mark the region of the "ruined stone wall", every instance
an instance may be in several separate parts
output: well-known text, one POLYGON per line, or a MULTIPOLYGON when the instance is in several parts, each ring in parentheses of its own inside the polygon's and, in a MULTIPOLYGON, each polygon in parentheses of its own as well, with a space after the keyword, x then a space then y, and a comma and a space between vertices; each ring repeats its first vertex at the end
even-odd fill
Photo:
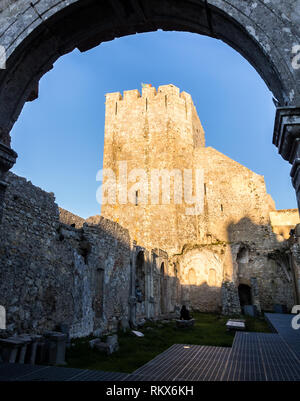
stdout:
POLYGON ((38 332, 47 329, 54 329, 57 324, 62 322, 69 325, 72 337, 87 335, 98 329, 107 330, 123 316, 128 317, 129 270, 130 266, 130 241, 128 231, 123 229, 119 225, 102 218, 94 225, 85 224, 83 228, 77 229, 59 221, 59 210, 55 202, 54 196, 34 186, 25 179, 9 174, 9 185, 6 193, 4 214, 0 237, 0 304, 6 307, 8 329, 13 332, 31 331, 38 332))
MULTIPOLYGON (((238 268, 235 250, 241 243, 248 243, 254 249, 262 249, 267 252, 280 248, 282 244, 278 242, 276 236, 272 231, 269 220, 269 211, 275 209, 274 202, 267 193, 263 177, 255 173, 210 147, 194 149, 194 168, 202 169, 204 173, 204 212, 197 217, 197 235, 193 237, 183 236, 178 238, 182 251, 173 257, 177 259, 183 276, 182 281, 186 285, 186 271, 195 270, 197 284, 193 286, 194 290, 187 291, 188 297, 193 305, 201 310, 221 310, 221 286, 223 281, 233 282, 238 286, 238 268)), ((266 264, 260 264, 260 277, 262 289, 261 294, 264 294, 263 288, 268 286, 268 278, 269 270, 264 268, 266 264)), ((269 307, 269 303, 262 300, 263 304, 269 307)), ((283 284, 282 293, 287 288, 283 284)), ((258 259, 255 254, 253 260, 258 259)), ((253 274, 251 270, 246 274, 253 274)))
POLYGON ((193 309, 210 312, 224 310, 226 314, 230 313, 235 314, 237 309, 237 303, 232 301, 234 295, 226 293, 227 287, 222 291, 222 284, 229 283, 237 292, 240 284, 244 284, 257 293, 252 295, 251 303, 256 304, 259 310, 272 311, 274 304, 285 304, 289 310, 296 302, 294 269, 289 259, 290 248, 286 243, 276 247, 263 249, 250 242, 229 244, 217 244, 187 247, 182 254, 173 256, 172 261, 176 261, 178 276, 181 287, 177 303, 189 305, 193 309), (234 274, 230 277, 224 274, 229 259, 234 274), (257 280, 255 289, 253 285, 253 279, 257 280))
POLYGON ((60 222, 64 223, 68 225, 72 225, 77 228, 81 228, 83 225, 85 221, 86 220, 64 209, 59 207, 59 218, 60 222))
POLYGON ((185 248, 182 254, 174 256, 172 259, 178 269, 178 276, 181 286, 181 303, 198 310, 203 311, 221 311, 221 288, 223 280, 223 272, 224 246, 212 245, 196 245, 185 248))
MULTIPOLYGON (((274 202, 266 190, 264 178, 212 148, 205 146, 204 132, 190 95, 170 84, 157 88, 149 87, 143 88, 142 97, 137 90, 125 91, 123 97, 118 93, 106 94, 106 106, 104 168, 111 168, 119 185, 121 181, 119 161, 127 161, 127 170, 123 177, 129 197, 121 199, 116 196, 116 204, 102 206, 102 214, 127 228, 135 240, 148 249, 159 247, 168 253, 170 264, 176 266, 180 290, 174 298, 174 286, 169 284, 168 303, 171 297, 178 303, 184 303, 202 311, 214 311, 222 309, 222 283, 230 282, 237 286, 258 280, 258 294, 255 298, 258 307, 270 310, 273 303, 285 303, 290 307, 293 302, 293 279, 290 273, 290 262, 282 256, 287 247, 283 238, 273 232, 270 217, 282 216, 281 224, 289 225, 287 213, 276 211, 274 202), (180 171, 184 180, 184 169, 203 171, 203 192, 204 206, 198 215, 190 215, 187 211, 192 205, 187 204, 184 198, 182 204, 176 204, 172 184, 169 203, 164 202, 161 190, 157 205, 152 202, 152 173, 154 169, 164 169, 168 172, 180 171), (149 191, 145 200, 136 199, 136 190, 140 196, 141 184, 146 186, 149 191), (248 251, 248 260, 246 264, 240 260, 243 247, 248 251), (131 176, 130 172, 134 169, 144 169, 145 179, 141 173, 131 176), (144 178, 147 184, 142 184, 144 178)), ((160 297, 163 281, 158 268, 158 275, 154 278, 156 299, 160 297)), ((174 280, 175 274, 168 272, 168 283, 174 280)), ((157 312, 163 309, 163 305, 156 305, 157 312)), ((195 179, 192 187, 195 194, 195 179)))
MULTIPOLYGON (((207 247, 210 242, 219 250, 214 251, 215 258, 220 258, 224 281, 233 282, 237 287, 241 284, 248 284, 251 288, 251 278, 256 278, 258 282, 259 296, 262 309, 272 310, 274 303, 283 303, 291 307, 294 301, 293 292, 293 277, 286 271, 291 268, 288 259, 278 261, 275 256, 272 260, 268 255, 273 254, 277 255, 279 259, 287 247, 282 237, 278 237, 273 231, 270 222, 270 213, 277 213, 272 199, 267 193, 263 177, 255 173, 212 148, 208 148, 198 149, 195 163, 204 169, 205 191, 205 209, 199 229, 202 246, 207 247), (243 248, 247 254, 247 263, 241 255, 243 248)), ((206 270, 212 265, 208 258, 204 264, 206 270)))
MULTIPOLYGON (((252 280, 256 278, 259 303, 262 310, 266 310, 273 311, 273 304, 281 304, 286 305, 290 310, 295 303, 295 284, 293 270, 289 258, 289 247, 288 243, 280 243, 277 247, 267 248, 260 247, 255 244, 248 242, 249 243, 237 244, 232 245, 234 271, 236 272, 234 279, 235 285, 246 284, 252 289, 253 285, 252 280)), ((255 301, 252 294, 252 303, 255 301)))
MULTIPOLYGON (((247 240, 254 241, 258 240, 257 236, 261 226, 269 226, 269 214, 270 210, 275 210, 275 205, 273 200, 267 193, 264 178, 211 147, 201 149, 197 149, 194 164, 199 168, 201 167, 204 171, 205 196, 204 225, 199 229, 203 232, 200 237, 211 236, 212 241, 222 241, 231 242, 247 240), (243 220, 238 227, 235 225, 243 220), (257 230, 254 229, 256 224, 257 230)), ((262 232, 258 235, 263 238, 262 232)))
POLYGON ((100 216, 95 216, 88 219, 83 228, 84 236, 91 247, 86 262, 96 270, 97 281, 102 279, 102 288, 100 297, 96 296, 95 307, 97 325, 101 325, 105 328, 106 326, 110 330, 116 327, 118 322, 124 317, 128 318, 129 311, 128 308, 128 302, 130 291, 130 282, 131 276, 130 260, 131 256, 130 239, 128 231, 117 224, 100 216))
POLYGON ((298 209, 288 209, 284 210, 279 210, 270 212, 270 219, 273 231, 275 233, 285 239, 289 239, 290 235, 290 231, 295 228, 296 225, 300 223, 299 217, 299 213, 298 209))
MULTIPOLYGON (((222 311, 231 314, 237 310, 236 296, 239 283, 252 286, 253 278, 257 280, 259 308, 270 311, 275 303, 285 304, 289 308, 293 306, 295 283, 288 259, 288 245, 282 242, 267 248, 265 244, 249 241, 228 243, 224 241, 206 244, 188 244, 180 253, 170 256, 161 249, 147 249, 137 246, 133 254, 128 230, 101 216, 94 216, 84 222, 77 216, 59 209, 55 203, 54 195, 43 191, 24 179, 10 174, 1 234, 0 257, 0 304, 6 307, 9 332, 40 332, 46 329, 54 329, 56 325, 62 322, 70 326, 71 337, 84 336, 96 331, 106 332, 115 329, 123 317, 128 319, 155 318, 173 313, 183 304, 201 311, 222 311), (136 272, 136 258, 141 249, 144 254, 142 273, 144 293, 142 303, 137 302, 134 291, 136 272), (230 281, 224 276, 224 266, 230 262, 234 268, 230 281), (76 228, 59 220, 67 222, 79 222, 82 227, 76 228)), ((295 258, 295 272, 299 275, 298 263, 295 258)), ((249 228, 251 232, 257 228, 254 224, 249 228)), ((264 226, 258 236, 262 237, 264 226)))

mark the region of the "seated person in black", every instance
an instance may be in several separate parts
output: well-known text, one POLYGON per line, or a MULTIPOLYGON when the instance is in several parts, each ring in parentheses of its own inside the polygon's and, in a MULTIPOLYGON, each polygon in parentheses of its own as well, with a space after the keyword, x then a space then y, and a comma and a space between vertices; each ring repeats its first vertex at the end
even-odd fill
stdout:
POLYGON ((189 311, 184 304, 181 309, 180 316, 180 320, 189 320, 191 319, 189 311))

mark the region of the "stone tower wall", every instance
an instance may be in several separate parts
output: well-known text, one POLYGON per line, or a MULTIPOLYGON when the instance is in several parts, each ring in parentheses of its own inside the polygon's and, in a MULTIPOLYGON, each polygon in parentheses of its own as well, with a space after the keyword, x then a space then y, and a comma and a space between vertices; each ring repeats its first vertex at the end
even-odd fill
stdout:
MULTIPOLYGON (((188 203, 175 204, 172 191, 170 204, 163 204, 162 197, 159 204, 151 204, 149 195, 147 203, 130 204, 125 198, 122 203, 118 198, 116 204, 102 206, 102 215, 116 221, 129 230, 133 239, 148 249, 158 247, 168 252, 170 264, 176 266, 177 277, 181 284, 180 299, 176 300, 198 309, 207 311, 222 310, 222 283, 233 283, 236 289, 241 284, 252 286, 253 279, 258 278, 258 296, 262 308, 272 310, 272 303, 285 303, 290 306, 293 302, 293 281, 289 263, 284 255, 287 247, 283 239, 273 232, 270 222, 270 213, 276 213, 275 203, 267 192, 264 177, 255 173, 211 147, 206 147, 203 129, 190 95, 181 92, 173 84, 157 88, 149 87, 143 88, 142 97, 137 90, 124 92, 123 98, 119 92, 106 95, 106 108, 104 162, 104 168, 111 168, 118 179, 119 162, 127 161, 127 174, 133 169, 144 169, 148 187, 151 191, 151 173, 153 169, 180 170, 183 174, 184 168, 193 170, 193 192, 195 188, 195 173, 197 169, 203 171, 203 210, 197 215, 186 214, 188 203), (247 253, 246 263, 243 253, 247 253)), ((135 183, 128 179, 128 190, 135 183)), ((133 186, 134 192, 138 187, 133 186)))
POLYGON ((269 212, 275 209, 275 204, 266 191, 264 178, 210 147, 205 147, 204 132, 190 95, 184 92, 180 93, 178 88, 172 85, 166 85, 158 88, 149 87, 143 88, 142 97, 137 90, 125 91, 123 97, 118 93, 106 94, 105 140, 104 153, 104 168, 111 168, 120 182, 119 173, 120 162, 126 162, 128 179, 127 188, 132 195, 130 199, 116 199, 116 205, 102 205, 101 215, 118 222, 129 230, 133 238, 150 249, 158 245, 172 255, 182 251, 183 247, 190 244, 208 244, 214 242, 232 242, 252 239, 259 243, 266 240, 265 233, 271 234, 269 212), (179 170, 184 184, 184 169, 193 170, 193 195, 195 191, 195 173, 197 169, 203 171, 203 190, 204 208, 198 215, 188 215, 187 210, 189 206, 184 198, 183 187, 183 204, 175 204, 173 193, 173 178, 171 178, 170 204, 163 204, 164 200, 160 194, 159 204, 153 204, 152 199, 151 173, 156 169, 165 169, 169 172, 179 170), (148 193, 146 200, 138 199, 138 205, 134 204, 136 191, 135 180, 140 181, 142 176, 130 177, 132 169, 142 169, 146 174, 148 193), (232 230, 240 222, 239 229, 232 230))
POLYGON ((137 90, 125 91, 123 97, 118 93, 106 94, 106 103, 105 135, 104 154, 104 169, 111 168, 118 178, 119 174, 119 162, 126 162, 130 182, 129 174, 134 169, 142 169, 146 173, 149 195, 145 200, 138 199, 138 205, 134 205, 135 197, 134 182, 128 184, 132 198, 123 203, 118 199, 116 205, 102 205, 101 215, 116 221, 128 228, 133 239, 152 249, 159 242, 162 249, 170 249, 177 250, 178 236, 196 235, 197 217, 186 218, 185 214, 186 204, 174 204, 173 191, 173 179, 171 179, 171 197, 170 204, 165 203, 160 190, 158 204, 154 204, 152 198, 151 175, 154 170, 166 170, 170 172, 176 170, 193 169, 193 154, 195 149, 205 146, 204 132, 190 95, 184 92, 180 93, 178 88, 172 85, 159 86, 157 93, 154 87, 143 88, 141 97, 137 90))

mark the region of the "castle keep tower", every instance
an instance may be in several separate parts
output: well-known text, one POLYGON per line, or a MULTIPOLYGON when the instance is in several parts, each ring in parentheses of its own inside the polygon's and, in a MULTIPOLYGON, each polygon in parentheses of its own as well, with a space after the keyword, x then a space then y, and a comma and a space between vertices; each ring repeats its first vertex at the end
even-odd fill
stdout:
MULTIPOLYGON (((141 96, 138 90, 125 91, 123 96, 119 93, 106 94, 105 142, 104 147, 104 168, 108 174, 104 174, 104 197, 110 196, 114 202, 102 204, 102 215, 128 229, 132 240, 148 251, 154 251, 156 259, 162 254, 159 250, 165 251, 165 260, 157 268, 157 277, 144 279, 147 269, 138 268, 143 274, 137 276, 140 287, 145 296, 145 311, 152 298, 157 299, 174 299, 169 305, 162 304, 157 310, 169 310, 175 299, 181 299, 181 303, 190 304, 201 310, 217 310, 227 305, 227 294, 243 285, 253 289, 252 301, 259 307, 269 305, 274 293, 270 286, 269 277, 281 274, 283 282, 275 299, 281 300, 287 297, 292 304, 291 286, 284 278, 284 271, 279 267, 274 268, 271 256, 276 249, 281 249, 283 239, 273 232, 270 217, 270 211, 277 216, 274 202, 266 190, 264 178, 211 147, 206 147, 203 129, 190 95, 171 85, 163 85, 156 89, 150 86, 143 88, 141 96), (179 294, 175 285, 172 290, 165 288, 165 273, 170 278, 178 280, 181 285, 179 294), (166 191, 166 185, 160 187, 156 193, 157 183, 166 184, 165 172, 170 180, 170 191, 166 191), (225 289, 221 300, 221 286, 227 282, 232 283, 225 289), (184 185, 189 181, 185 175, 187 171, 191 172, 190 187, 184 185), (190 194, 193 198, 186 197, 186 188, 190 194), (180 187, 183 193, 173 192, 180 187), (197 171, 203 172, 198 180, 197 171), (260 301, 256 298, 259 291, 260 301), (200 200, 194 195, 200 195, 200 200)), ((143 315, 144 306, 141 302, 139 314, 143 315)), ((241 308, 237 300, 237 311, 241 308)), ((135 264, 140 265, 138 257, 135 264)), ((229 304, 232 296, 228 294, 229 304)))
MULTIPOLYGON (((184 202, 184 195, 182 191, 182 203, 174 199, 174 183, 180 177, 176 174, 183 175, 185 169, 193 170, 195 149, 205 146, 204 132, 191 97, 187 92, 180 93, 179 89, 173 85, 165 85, 159 87, 157 91, 154 87, 149 86, 142 88, 142 95, 136 90, 125 91, 123 97, 119 92, 106 95, 105 139, 104 150, 104 169, 112 169, 116 177, 120 189, 122 178, 127 174, 127 196, 117 196, 116 204, 103 204, 101 214, 105 217, 118 222, 124 227, 128 228, 133 239, 144 246, 149 247, 159 246, 163 249, 176 251, 178 243, 188 242, 193 238, 197 237, 198 227, 198 216, 186 215, 186 209, 192 206, 184 202), (164 173, 171 173, 170 184, 170 200, 166 199, 167 194, 163 194, 160 186, 159 192, 155 197, 155 188, 164 182, 164 173), (159 182, 152 178, 152 173, 160 175, 159 182), (144 181, 144 188, 135 182, 144 181)), ((192 175, 194 185, 196 178, 192 175)))
POLYGON ((123 97, 119 92, 106 95, 105 139, 104 148, 104 169, 108 169, 115 178, 115 190, 109 193, 115 195, 115 201, 103 204, 101 214, 105 217, 117 222, 129 230, 131 237, 147 249, 159 247, 167 251, 170 255, 182 252, 183 247, 213 243, 258 240, 256 227, 269 224, 269 212, 276 209, 274 203, 266 191, 264 178, 212 148, 205 146, 204 132, 191 96, 173 85, 163 85, 156 89, 150 86, 144 87, 141 96, 138 90, 125 91, 123 97), (190 193, 194 198, 197 190, 202 200, 199 212, 193 213, 194 206, 185 195, 186 170, 192 174, 190 193), (169 174, 170 184, 170 191, 162 190, 165 174, 169 174), (196 170, 203 172, 202 180, 196 185, 196 170), (178 200, 174 192, 174 185, 182 190, 178 200), (155 181, 154 175, 161 174, 155 181), (159 185, 159 194, 155 192, 159 185))

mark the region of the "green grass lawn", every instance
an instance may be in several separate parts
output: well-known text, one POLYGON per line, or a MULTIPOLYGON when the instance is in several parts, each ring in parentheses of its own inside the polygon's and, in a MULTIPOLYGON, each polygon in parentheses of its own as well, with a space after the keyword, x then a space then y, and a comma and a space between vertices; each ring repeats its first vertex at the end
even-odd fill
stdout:
MULTIPOLYGON (((118 332, 120 350, 109 356, 89 347, 89 341, 92 337, 73 340, 72 346, 67 352, 67 362, 69 367, 108 371, 126 372, 130 373, 137 369, 174 344, 192 344, 231 347, 235 333, 227 332, 225 325, 228 318, 217 314, 201 313, 193 313, 194 318, 196 319, 195 326, 191 328, 179 329, 175 329, 175 321, 167 324, 156 323, 147 323, 141 330, 145 336, 141 338, 133 336, 130 332, 126 333, 118 332), (150 331, 147 327, 151 327, 150 331)), ((246 317, 247 331, 266 332, 270 332, 267 324, 264 319, 257 319, 246 317)))

